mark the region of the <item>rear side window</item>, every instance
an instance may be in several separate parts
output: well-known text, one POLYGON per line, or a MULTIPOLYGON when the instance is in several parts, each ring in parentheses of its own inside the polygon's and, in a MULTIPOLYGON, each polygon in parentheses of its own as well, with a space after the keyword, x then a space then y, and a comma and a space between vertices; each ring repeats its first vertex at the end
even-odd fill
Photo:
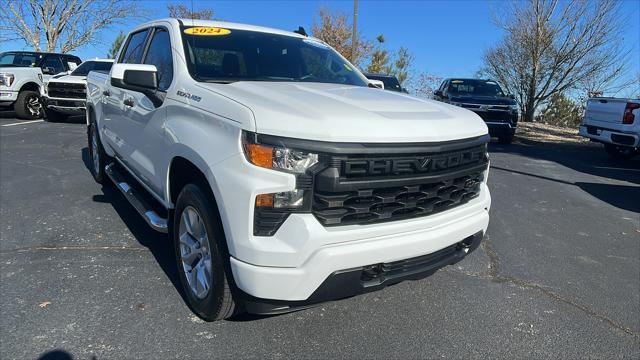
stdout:
MULTIPOLYGON (((145 41, 147 37, 149 30, 145 28, 145 30, 132 34, 129 39, 127 46, 119 62, 122 63, 141 63, 145 45, 145 41)), ((167 51, 171 51, 168 48, 167 51)))
POLYGON ((159 90, 166 91, 171 84, 173 77, 173 67, 171 47, 170 36, 166 30, 158 28, 154 32, 150 45, 145 58, 144 64, 155 65, 157 69, 158 85, 159 90))
POLYGON ((41 64, 41 68, 51 68, 54 70, 54 74, 57 74, 66 71, 66 69, 58 56, 47 56, 43 62, 41 64))

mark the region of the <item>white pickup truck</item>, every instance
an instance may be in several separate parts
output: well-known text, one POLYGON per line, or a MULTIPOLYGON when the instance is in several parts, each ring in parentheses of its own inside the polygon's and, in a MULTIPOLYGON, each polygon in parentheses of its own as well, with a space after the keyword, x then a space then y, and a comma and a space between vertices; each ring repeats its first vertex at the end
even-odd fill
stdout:
POLYGON ((491 198, 486 183, 488 175, 488 130, 481 118, 467 109, 373 88, 356 68, 325 43, 306 35, 303 29, 290 32, 261 27, 213 21, 166 19, 141 24, 128 35, 109 74, 90 72, 87 81, 87 124, 93 176, 99 183, 111 179, 151 227, 168 233, 173 245, 180 278, 192 310, 207 321, 226 318, 241 310, 262 314, 280 313, 374 290, 408 279, 419 279, 461 259, 478 247, 488 227, 491 198))
POLYGON ((12 108, 15 112, 17 117, 23 119, 36 119, 44 116, 44 107, 42 101, 46 84, 53 75, 74 70, 82 61, 76 56, 68 54, 16 51, 0 53, 0 107, 12 108))
POLYGON ((56 75, 50 78, 45 88, 44 103, 47 121, 64 121, 69 115, 83 115, 86 107, 86 77, 90 71, 104 72, 108 74, 113 63, 113 59, 93 59, 85 61, 73 71, 56 75))
POLYGON ((593 141, 603 143, 605 149, 612 157, 628 159, 640 153, 640 99, 607 98, 601 97, 596 97, 588 100, 583 122, 579 129, 580 135, 589 138, 593 141))

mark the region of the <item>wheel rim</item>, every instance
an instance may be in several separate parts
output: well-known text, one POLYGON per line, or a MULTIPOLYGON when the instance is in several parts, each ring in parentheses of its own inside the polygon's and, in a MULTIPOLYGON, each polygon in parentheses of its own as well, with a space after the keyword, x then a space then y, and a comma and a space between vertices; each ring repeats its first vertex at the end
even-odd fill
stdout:
POLYGON ((95 125, 92 125, 91 147, 93 166, 94 173, 97 174, 100 172, 100 155, 98 149, 97 131, 95 125))
POLYGON ((182 265, 187 282, 193 295, 200 299, 205 298, 209 292, 212 285, 212 261, 208 238, 203 220, 199 213, 195 208, 188 206, 182 212, 180 217, 179 234, 180 255, 182 265))
POLYGON ((32 116, 40 116, 42 111, 42 105, 40 101, 39 97, 35 96, 36 95, 32 95, 27 98, 26 104, 26 108, 32 116))

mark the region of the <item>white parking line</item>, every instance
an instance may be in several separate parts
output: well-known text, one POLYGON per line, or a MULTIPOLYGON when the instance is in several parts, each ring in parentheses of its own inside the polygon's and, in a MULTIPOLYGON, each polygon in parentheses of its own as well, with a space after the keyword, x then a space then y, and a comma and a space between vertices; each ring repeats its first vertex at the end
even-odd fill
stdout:
POLYGON ((45 121, 43 120, 33 120, 31 121, 25 121, 14 123, 1 125, 2 127, 6 127, 18 125, 34 123, 41 122, 45 121))

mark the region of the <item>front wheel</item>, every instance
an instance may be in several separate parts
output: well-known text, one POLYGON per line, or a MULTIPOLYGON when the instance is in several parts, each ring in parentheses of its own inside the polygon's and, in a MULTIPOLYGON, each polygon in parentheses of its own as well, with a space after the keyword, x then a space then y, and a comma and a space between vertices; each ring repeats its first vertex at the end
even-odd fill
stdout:
POLYGON ((625 159, 623 160, 629 159, 638 154, 638 150, 632 147, 615 145, 613 144, 604 144, 605 151, 613 158, 618 159, 625 159))
POLYGON ((42 117, 44 112, 41 98, 37 92, 28 90, 20 92, 14 105, 14 110, 18 118, 23 119, 31 120, 38 119, 42 117))
POLYGON ((198 186, 194 184, 187 184, 179 194, 175 209, 172 235, 178 268, 180 280, 191 307, 197 315, 207 321, 215 321, 231 317, 235 313, 236 307, 227 276, 231 274, 226 272, 228 257, 223 243, 225 240, 222 225, 210 197, 198 186))

